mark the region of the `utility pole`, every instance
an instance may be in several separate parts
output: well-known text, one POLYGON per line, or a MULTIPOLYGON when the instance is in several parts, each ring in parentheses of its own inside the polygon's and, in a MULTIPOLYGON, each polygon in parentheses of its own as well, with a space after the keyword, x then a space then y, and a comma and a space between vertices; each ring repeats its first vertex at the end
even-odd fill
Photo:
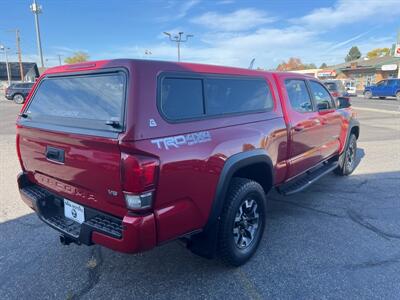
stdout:
POLYGON ((35 20, 35 25, 37 42, 38 52, 40 59, 42 69, 43 67, 44 69, 44 63, 42 49, 41 40, 39 23, 39 19, 38 15, 42 12, 42 6, 37 4, 36 0, 33 0, 33 2, 30 6, 31 10, 34 14, 35 20))
POLYGON ((24 82, 24 74, 22 62, 20 42, 20 38, 19 29, 16 29, 16 42, 18 57, 20 72, 21 81, 24 82))
POLYGON ((165 35, 167 35, 170 41, 178 43, 177 44, 178 58, 178 62, 180 62, 180 56, 181 58, 180 51, 180 44, 184 42, 187 42, 189 38, 194 37, 194 35, 190 34, 185 35, 184 39, 182 39, 182 37, 184 34, 184 32, 179 32, 178 35, 176 35, 172 36, 172 34, 167 32, 164 32, 165 35))
POLYGON ((9 48, 8 48, 4 45, 0 45, 0 50, 4 51, 5 55, 6 69, 7 72, 8 86, 10 86, 11 82, 10 70, 9 66, 7 50, 11 49, 9 48))

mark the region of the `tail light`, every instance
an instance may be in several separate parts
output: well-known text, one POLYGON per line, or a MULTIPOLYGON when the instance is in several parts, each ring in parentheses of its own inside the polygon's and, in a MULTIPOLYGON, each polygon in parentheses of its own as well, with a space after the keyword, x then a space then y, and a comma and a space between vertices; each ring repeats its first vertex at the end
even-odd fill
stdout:
MULTIPOLYGON (((22 170, 25 171, 25 170, 22 159, 20 148, 20 137, 18 133, 16 135, 16 150, 19 162, 22 170)), ((18 125, 17 126, 18 128, 18 125)))
POLYGON ((136 210, 142 210, 151 208, 153 200, 153 196, 157 178, 158 177, 159 161, 154 158, 123 153, 121 157, 122 159, 122 179, 126 205, 129 209, 136 210))
POLYGON ((331 95, 334 97, 339 97, 339 93, 337 92, 331 92, 331 95))

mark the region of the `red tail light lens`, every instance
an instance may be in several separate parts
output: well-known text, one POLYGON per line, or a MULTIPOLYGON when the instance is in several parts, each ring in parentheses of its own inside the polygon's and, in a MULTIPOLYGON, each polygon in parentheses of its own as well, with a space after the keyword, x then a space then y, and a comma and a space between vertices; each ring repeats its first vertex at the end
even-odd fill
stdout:
MULTIPOLYGON (((19 162, 22 170, 25 171, 25 169, 23 165, 22 156, 21 158, 20 144, 20 140, 19 142, 20 137, 18 133, 16 135, 16 150, 19 162)), ((18 129, 18 124, 17 127, 18 129)))
POLYGON ((339 95, 339 93, 337 92, 333 92, 331 93, 333 97, 338 97, 339 95))
POLYGON ((159 165, 158 159, 141 156, 131 155, 122 152, 122 178, 124 191, 131 193, 140 193, 154 188, 157 177, 159 165))

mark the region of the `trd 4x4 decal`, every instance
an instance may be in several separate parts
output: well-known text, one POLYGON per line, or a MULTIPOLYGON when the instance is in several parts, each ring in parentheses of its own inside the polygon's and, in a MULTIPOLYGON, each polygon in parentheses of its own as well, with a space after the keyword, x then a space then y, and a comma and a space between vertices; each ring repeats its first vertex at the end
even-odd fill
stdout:
POLYGON ((151 143, 157 145, 158 150, 159 149, 164 149, 168 150, 171 148, 178 148, 185 145, 191 146, 192 145, 208 142, 212 140, 211 135, 209 131, 201 131, 203 132, 192 133, 188 134, 162 138, 158 139, 151 140, 151 143))

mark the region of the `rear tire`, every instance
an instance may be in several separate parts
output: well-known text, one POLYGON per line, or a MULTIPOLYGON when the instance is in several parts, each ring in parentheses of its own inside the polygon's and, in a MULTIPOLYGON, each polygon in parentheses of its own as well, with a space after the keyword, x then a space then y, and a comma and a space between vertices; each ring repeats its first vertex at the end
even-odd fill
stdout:
POLYGON ((364 97, 368 99, 371 99, 372 97, 372 93, 370 91, 366 91, 364 94, 364 97))
POLYGON ((22 96, 24 95, 19 94, 15 94, 13 97, 13 101, 17 104, 23 104, 25 101, 24 97, 22 96))
POLYGON ((337 175, 344 176, 350 175, 355 169, 356 167, 356 159, 357 145, 357 141, 356 134, 352 133, 349 138, 349 142, 345 150, 344 154, 344 158, 341 166, 340 166, 334 171, 337 175))
POLYGON ((257 249, 262 238, 265 226, 266 208, 266 196, 264 191, 260 184, 254 181, 244 178, 233 178, 229 188, 229 191, 225 202, 220 225, 217 251, 220 258, 227 264, 233 266, 239 266, 247 262, 253 256, 257 249))

